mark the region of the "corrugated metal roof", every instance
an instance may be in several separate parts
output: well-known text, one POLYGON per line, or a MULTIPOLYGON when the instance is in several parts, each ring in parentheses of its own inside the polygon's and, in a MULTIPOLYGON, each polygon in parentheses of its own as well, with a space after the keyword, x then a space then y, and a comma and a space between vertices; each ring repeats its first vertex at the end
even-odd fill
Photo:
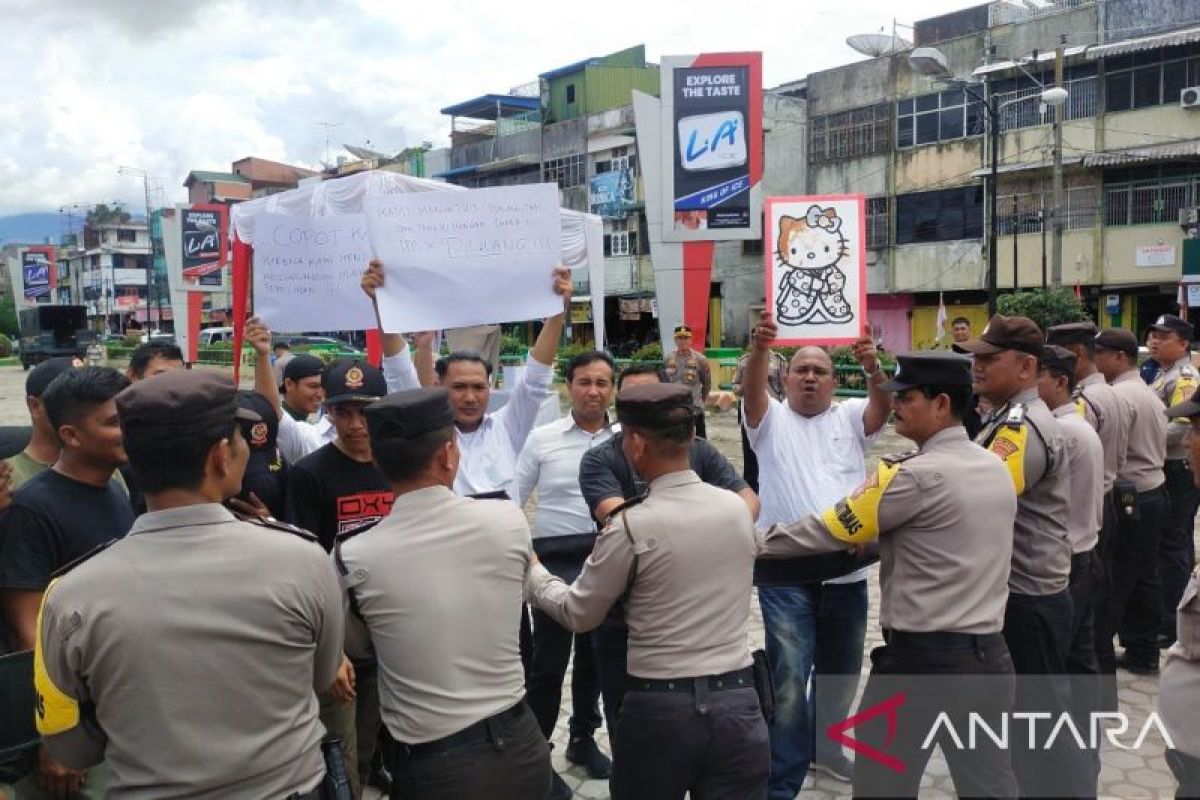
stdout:
POLYGON ((537 77, 547 80, 552 80, 565 75, 582 71, 586 67, 595 65, 599 63, 600 59, 595 57, 591 57, 547 72, 542 73, 537 77))
POLYGON ((188 186, 193 182, 218 182, 251 183, 248 179, 238 174, 223 172, 194 170, 190 172, 185 180, 184 186, 188 186))
POLYGON ((1200 156, 1200 139, 1191 140, 1096 153, 1083 157, 1083 164, 1087 167, 1099 167, 1154 162, 1189 156, 1200 156))
MULTIPOLYGON (((998 167, 997 174, 1007 174, 1019 172, 1040 170, 1053 168, 1053 161, 1042 161, 1002 164, 998 167)), ((1062 161, 1064 166, 1070 166, 1078 164, 1083 160, 1079 156, 1073 157, 1064 157, 1062 161)), ((972 173, 972 177, 988 177, 990 173, 990 166, 978 169, 972 173)))
POLYGON ((444 115, 459 116, 475 119, 483 119, 494 120, 503 112, 520 112, 540 109, 540 98, 511 95, 486 94, 451 106, 440 109, 440 113, 444 115))
POLYGON ((1088 48, 1086 58, 1092 60, 1099 58, 1165 47, 1182 45, 1200 41, 1200 26, 1156 35, 1124 40, 1088 48))

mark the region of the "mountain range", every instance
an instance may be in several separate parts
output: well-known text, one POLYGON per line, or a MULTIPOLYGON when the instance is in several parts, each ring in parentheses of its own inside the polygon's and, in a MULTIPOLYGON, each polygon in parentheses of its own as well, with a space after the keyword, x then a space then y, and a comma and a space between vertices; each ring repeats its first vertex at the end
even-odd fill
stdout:
POLYGON ((63 231, 64 219, 59 213, 43 212, 0 216, 0 245, 12 242, 33 244, 58 241, 63 231))

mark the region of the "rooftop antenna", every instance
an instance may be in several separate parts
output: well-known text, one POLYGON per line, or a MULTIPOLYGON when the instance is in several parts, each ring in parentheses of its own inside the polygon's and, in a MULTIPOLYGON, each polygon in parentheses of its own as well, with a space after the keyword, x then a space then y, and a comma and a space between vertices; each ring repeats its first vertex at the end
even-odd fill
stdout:
POLYGON ((893 19, 892 34, 884 34, 884 26, 880 27, 879 32, 853 35, 846 39, 846 44, 859 53, 871 57, 877 57, 896 53, 912 48, 912 43, 899 35, 897 27, 907 27, 893 19))
POLYGON ((330 156, 330 147, 331 133, 334 128, 343 126, 346 123, 338 122, 331 122, 321 121, 313 124, 324 127, 325 131, 325 154, 323 163, 328 167, 330 156))

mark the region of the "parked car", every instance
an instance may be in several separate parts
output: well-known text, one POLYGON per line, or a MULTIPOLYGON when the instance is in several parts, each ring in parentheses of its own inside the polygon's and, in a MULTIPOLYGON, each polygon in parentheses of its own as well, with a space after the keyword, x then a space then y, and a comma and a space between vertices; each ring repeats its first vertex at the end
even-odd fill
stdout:
POLYGON ((233 327, 214 327, 201 330, 199 334, 198 345, 201 347, 207 347, 219 343, 232 343, 233 339, 233 327))
POLYGON ((294 352, 308 352, 326 355, 331 358, 360 358, 365 357, 365 352, 346 341, 335 337, 300 335, 282 335, 274 337, 274 342, 286 342, 294 352))

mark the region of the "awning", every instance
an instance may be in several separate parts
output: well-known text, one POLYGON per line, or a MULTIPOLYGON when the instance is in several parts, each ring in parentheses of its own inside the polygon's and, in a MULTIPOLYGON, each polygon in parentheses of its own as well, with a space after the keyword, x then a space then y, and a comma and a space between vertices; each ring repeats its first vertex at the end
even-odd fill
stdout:
POLYGON ((1087 167, 1102 167, 1163 161, 1184 157, 1200 157, 1200 138, 1187 141, 1176 142, 1103 152, 1099 152, 1083 157, 1083 164, 1087 167))
POLYGON ((598 152, 612 149, 618 147, 628 146, 634 144, 635 140, 633 136, 625 135, 600 135, 602 136, 590 137, 587 142, 587 153, 591 154, 598 152))
MULTIPOLYGON (((972 74, 976 76, 988 76, 1007 71, 1014 71, 1021 67, 1029 68, 1053 63, 1056 57, 1056 51, 1052 49, 1047 51, 1039 51, 1036 59, 1023 59, 1019 61, 1007 60, 981 66, 975 69, 972 74)), ((1085 53, 1087 46, 1073 46, 1064 48, 1064 58, 1068 59, 1085 53)))
POLYGON ((478 169, 476 165, 468 165, 466 166, 452 168, 431 176, 435 178, 443 178, 466 174, 474 172, 478 169))
POLYGON ((1200 26, 1156 35, 1123 40, 1107 44, 1093 46, 1087 49, 1086 58, 1093 61, 1098 58, 1124 54, 1165 47, 1184 45, 1200 41, 1200 26))
POLYGON ((516 156, 476 165, 476 169, 480 172, 488 172, 503 171, 507 169, 540 164, 540 158, 538 154, 521 154, 516 156))
MULTIPOLYGON (((997 170, 998 174, 1007 174, 1019 172, 1052 169, 1054 165, 1052 160, 1006 164, 1001 164, 997 170)), ((1074 157, 1064 157, 1062 163, 1064 167, 1077 165, 1085 160, 1075 155, 1074 157)), ((973 172, 971 177, 988 177, 991 171, 989 165, 973 172)))

